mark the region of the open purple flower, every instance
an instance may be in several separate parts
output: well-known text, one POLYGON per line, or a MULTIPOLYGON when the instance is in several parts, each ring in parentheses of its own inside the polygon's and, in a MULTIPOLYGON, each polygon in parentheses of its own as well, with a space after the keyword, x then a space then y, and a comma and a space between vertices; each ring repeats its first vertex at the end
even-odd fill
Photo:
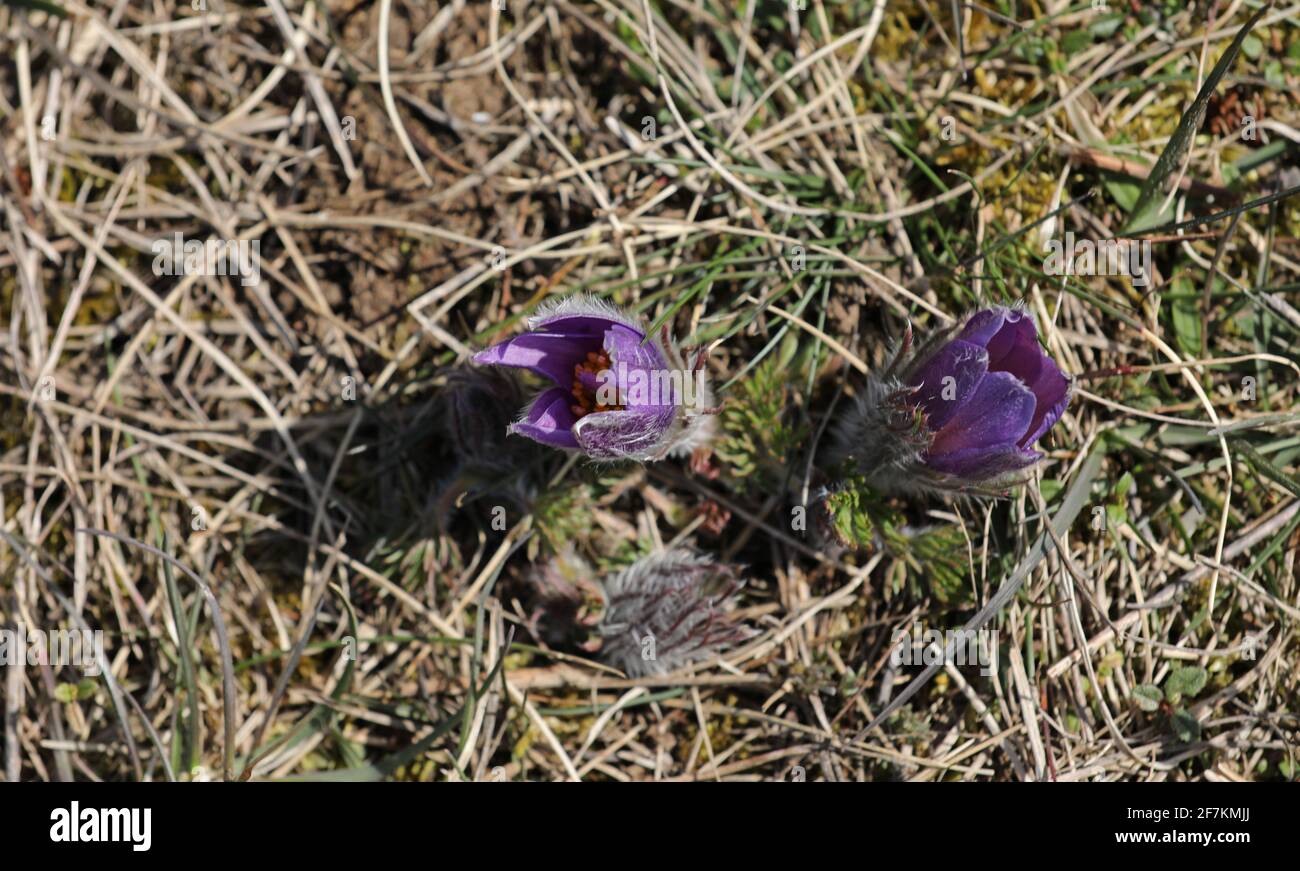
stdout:
POLYGON ((599 300, 577 295, 550 306, 528 321, 530 330, 475 355, 476 363, 525 368, 553 382, 530 405, 508 431, 557 448, 577 450, 599 460, 633 459, 656 460, 671 452, 687 453, 703 445, 711 435, 711 396, 703 373, 703 353, 696 354, 689 368, 666 334, 649 338, 643 325, 635 318, 599 300))
POLYGON ((1019 308, 997 307, 976 312, 955 334, 949 330, 895 373, 869 383, 847 425, 840 430, 839 451, 870 481, 887 490, 927 485, 945 489, 960 489, 982 484, 996 486, 1043 457, 1033 446, 1061 417, 1069 401, 1070 381, 1039 345, 1033 321, 1019 308))

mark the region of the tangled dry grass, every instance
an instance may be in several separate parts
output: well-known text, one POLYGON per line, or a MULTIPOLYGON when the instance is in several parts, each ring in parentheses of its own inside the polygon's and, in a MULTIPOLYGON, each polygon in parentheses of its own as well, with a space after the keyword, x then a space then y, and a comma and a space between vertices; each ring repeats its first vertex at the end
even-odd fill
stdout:
POLYGON ((1300 215, 1286 192, 1300 184, 1300 4, 1265 9, 1212 97, 1160 200, 1149 285, 1118 275, 1051 275, 1043 269, 1043 242, 1062 235, 1116 238, 1207 76, 1260 3, 889 2, 656 0, 339 0, 144 4, 61 0, 0 6, 0 617, 7 627, 102 629, 107 667, 99 678, 51 664, 3 669, 5 780, 255 779, 972 780, 1292 780, 1297 779, 1300 311, 1300 215), (893 505, 916 527, 944 524, 960 533, 944 555, 838 546, 819 531, 817 451, 832 417, 910 323, 925 333, 986 302, 1023 301, 1077 392, 1032 479, 1003 500, 908 498, 893 505), (711 350, 710 375, 727 405, 712 461, 592 466, 502 436, 520 386, 477 381, 465 360, 551 296, 579 291, 612 298, 711 350), (688 544, 736 567, 744 579, 737 613, 755 632, 721 656, 666 674, 630 679, 593 656, 582 617, 547 609, 538 576, 575 557, 602 573, 667 544, 688 544), (922 671, 891 662, 896 630, 963 627, 977 617, 1001 655, 992 674, 948 663, 878 725, 872 723, 922 671), (259 241, 261 275, 159 274, 154 244, 172 238, 259 241))

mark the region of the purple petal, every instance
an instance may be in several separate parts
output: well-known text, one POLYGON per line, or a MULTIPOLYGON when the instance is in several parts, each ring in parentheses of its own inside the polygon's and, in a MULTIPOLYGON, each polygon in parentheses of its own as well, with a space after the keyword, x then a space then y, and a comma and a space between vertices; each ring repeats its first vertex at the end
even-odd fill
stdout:
POLYGON ((525 419, 512 425, 510 431, 546 445, 562 448, 578 448, 579 444, 572 433, 576 418, 569 406, 574 397, 562 387, 554 387, 541 393, 530 407, 525 419))
POLYGON ((1036 401, 1033 393, 1013 375, 1005 372, 989 372, 980 382, 974 393, 947 425, 936 434, 928 452, 927 457, 938 457, 974 448, 1004 447, 1016 444, 1026 432, 1035 411, 1036 401))
POLYGON ((617 376, 621 399, 629 411, 645 410, 654 413, 680 403, 680 398, 674 395, 675 389, 668 386, 675 380, 680 386, 680 378, 669 379, 670 370, 654 342, 643 342, 645 334, 621 325, 614 325, 604 334, 604 348, 609 354, 612 366, 617 376))
POLYGON ((475 355, 475 363, 525 368, 545 377, 562 387, 571 386, 574 367, 584 360, 587 353, 601 349, 598 336, 569 332, 527 332, 493 346, 475 355))
POLYGON ((1044 357, 1043 366, 1038 378, 1029 385, 1036 398, 1036 409, 1025 436, 1019 443, 1021 447, 1030 447, 1058 421, 1068 404, 1070 382, 1050 358, 1044 357))
POLYGON ((927 465, 935 470, 973 481, 985 480, 998 477, 1031 465, 1038 461, 1042 455, 1036 451, 1022 449, 1018 447, 1004 445, 975 447, 927 459, 927 465))
POLYGON ((1023 448, 1032 445, 1059 419, 1068 402, 1069 382, 1049 355, 1044 352, 1038 341, 1036 329, 1031 318, 1017 309, 1001 309, 988 313, 976 323, 977 316, 971 320, 981 337, 997 326, 987 340, 990 372, 1008 372, 1023 382, 1035 396, 1035 411, 1024 437, 1018 442, 1023 448))
POLYGON ((1028 385, 1038 377, 1044 357, 1043 351, 1037 340, 1037 334, 1031 320, 1026 318, 1014 323, 1008 322, 987 346, 990 357, 990 371, 1008 371, 1028 385))
POLYGON ((601 412, 586 415, 578 420, 574 427, 573 433, 579 446, 590 456, 596 459, 619 459, 632 456, 645 456, 651 454, 673 422, 674 412, 670 406, 657 411, 638 411, 628 410, 601 412))
MULTIPOLYGON (((632 329, 631 324, 604 315, 576 314, 556 314, 538 319, 533 322, 533 329, 549 332, 560 332, 591 337, 601 337, 608 330, 616 325, 632 329)), ((644 338, 643 333, 639 338, 644 338)))
POLYGON ((552 299, 541 306, 538 313, 528 319, 530 329, 539 330, 571 332, 600 337, 614 325, 621 325, 634 330, 639 330, 639 318, 605 301, 583 294, 576 294, 560 299, 552 299))
POLYGON ((1044 357, 1034 326, 1027 317, 1017 322, 1008 322, 986 346, 989 354, 989 370, 1010 372, 1026 384, 1032 383, 1038 377, 1044 357))
POLYGON ((942 429, 971 397, 988 370, 989 355, 983 348, 961 340, 954 340, 939 350, 912 378, 913 385, 918 387, 917 402, 927 414, 927 424, 931 431, 942 429), (949 377, 954 379, 950 385, 944 382, 949 377), (945 398, 945 389, 950 386, 949 396, 945 398))
POLYGON ((1020 314, 1014 310, 1001 306, 980 311, 971 316, 957 338, 979 346, 986 347, 990 341, 1003 327, 1009 316, 1020 314))

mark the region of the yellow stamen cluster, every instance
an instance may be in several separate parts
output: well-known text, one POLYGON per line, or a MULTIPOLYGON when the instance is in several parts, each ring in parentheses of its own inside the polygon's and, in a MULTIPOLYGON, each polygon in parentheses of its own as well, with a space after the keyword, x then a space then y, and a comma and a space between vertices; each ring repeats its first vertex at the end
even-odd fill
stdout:
POLYGON ((571 407, 571 411, 579 418, 589 413, 623 409, 623 405, 603 405, 596 401, 595 391, 588 389, 582 380, 582 373, 588 373, 598 376, 600 372, 611 369, 612 364, 608 351, 588 352, 586 359, 574 367, 574 378, 571 391, 576 401, 571 407))

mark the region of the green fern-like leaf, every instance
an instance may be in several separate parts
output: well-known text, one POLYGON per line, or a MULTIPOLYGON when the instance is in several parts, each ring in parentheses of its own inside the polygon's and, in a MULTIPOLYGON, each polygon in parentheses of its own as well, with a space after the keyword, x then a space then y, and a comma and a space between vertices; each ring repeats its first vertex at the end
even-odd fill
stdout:
POLYGON ((594 523, 591 508, 595 501, 591 486, 584 482, 572 486, 543 491, 533 504, 533 511, 538 530, 551 552, 559 552, 565 543, 584 539, 589 536, 594 523))
POLYGON ((796 456, 805 428, 789 422, 789 365, 798 349, 797 341, 787 340, 776 353, 761 363, 745 378, 738 381, 727 400, 721 418, 721 433, 715 445, 715 454, 724 465, 724 471, 732 486, 742 494, 779 487, 787 472, 789 457, 796 456))
POLYGON ((927 586, 930 593, 935 599, 944 604, 949 604, 961 599, 969 590, 966 580, 968 568, 966 540, 958 527, 949 525, 923 531, 906 538, 907 557, 909 565, 909 574, 914 574, 927 586))
POLYGON ((849 485, 829 495, 826 500, 826 507, 832 531, 841 544, 857 549, 871 549, 877 546, 877 528, 873 520, 869 506, 871 499, 869 492, 857 486, 849 485))
POLYGON ((870 551, 882 548, 898 560, 895 593, 905 588, 913 595, 919 596, 927 593, 943 604, 952 604, 968 594, 967 574, 968 570, 967 546, 961 529, 954 524, 917 530, 908 526, 904 515, 868 487, 861 477, 844 478, 825 501, 828 525, 838 541, 846 547, 870 551))
POLYGON ((872 551, 882 547, 892 551, 906 543, 901 533, 903 518, 900 512, 888 504, 881 495, 872 490, 861 476, 845 476, 824 501, 831 530, 842 545, 856 549, 872 551))

